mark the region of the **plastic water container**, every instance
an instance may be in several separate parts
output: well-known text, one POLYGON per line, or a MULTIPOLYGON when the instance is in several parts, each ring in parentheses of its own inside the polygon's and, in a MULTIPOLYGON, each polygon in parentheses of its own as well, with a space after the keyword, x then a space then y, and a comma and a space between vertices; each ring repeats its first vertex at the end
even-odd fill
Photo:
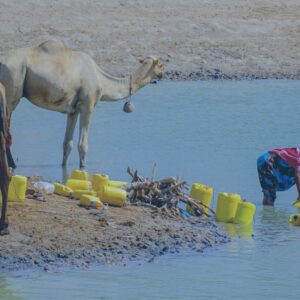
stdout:
POLYGON ((88 181, 88 176, 89 178, 88 172, 81 170, 77 169, 73 169, 71 175, 71 177, 69 178, 74 179, 83 180, 88 181))
POLYGON ((26 190, 27 186, 27 179, 25 176, 15 175, 16 176, 12 176, 9 187, 8 192, 8 201, 17 202, 23 202, 25 199, 26 190))
POLYGON ((66 183, 66 185, 74 191, 75 190, 88 190, 92 189, 92 186, 90 181, 77 179, 68 179, 66 183))
MULTIPOLYGON (((8 201, 13 202, 23 202, 25 199, 26 190, 27 186, 27 178, 23 176, 17 175, 13 176, 12 177, 9 185, 8 194, 8 201)), ((0 203, 2 203, 2 194, 0 190, 0 203)))
POLYGON ((250 224, 252 223, 256 208, 256 206, 249 202, 243 201, 238 204, 236 214, 233 222, 237 224, 250 224))
POLYGON ((300 202, 298 201, 297 201, 292 204, 292 205, 299 209, 300 209, 300 202))
POLYGON ((78 203, 82 206, 88 207, 99 208, 103 206, 103 205, 99 198, 95 196, 84 194, 80 196, 80 203, 78 203))
POLYGON ((215 217, 218 222, 233 222, 233 221, 235 217, 238 205, 241 201, 240 195, 236 194, 226 193, 222 192, 218 194, 216 213, 215 217))
POLYGON ((191 198, 207 206, 207 208, 203 207, 204 211, 207 213, 211 203, 213 195, 213 189, 210 187, 200 183, 194 183, 192 186, 190 193, 190 198, 191 198))
POLYGON ((119 188, 117 188, 109 186, 104 186, 99 192, 98 194, 103 203, 106 203, 113 206, 119 206, 119 207, 123 206, 127 199, 127 195, 126 191, 119 188))
POLYGON ((105 186, 109 184, 109 176, 104 174, 99 174, 100 173, 96 174, 92 174, 91 179, 93 190, 97 192, 101 190, 103 186, 105 186))
POLYGON ((288 221, 295 226, 300 226, 300 214, 293 214, 289 216, 288 221))
POLYGON ((97 193, 93 190, 75 190, 73 193, 73 197, 76 199, 80 199, 80 197, 84 194, 86 195, 97 196, 97 193))
POLYGON ((71 188, 63 184, 56 182, 53 183, 53 184, 55 188, 54 193, 60 195, 68 197, 72 195, 73 191, 71 188))
POLYGON ((120 181, 116 181, 110 180, 108 184, 110 186, 114 187, 119 188, 128 184, 128 182, 120 181))

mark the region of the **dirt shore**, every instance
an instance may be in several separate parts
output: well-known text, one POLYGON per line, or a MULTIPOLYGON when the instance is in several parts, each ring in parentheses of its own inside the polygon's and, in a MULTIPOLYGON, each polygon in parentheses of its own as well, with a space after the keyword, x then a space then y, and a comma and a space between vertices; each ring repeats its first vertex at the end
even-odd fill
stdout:
POLYGON ((206 0, 201 1, 195 0, 149 0, 145 1, 129 0, 78 1, 36 0, 22 1, 0 0, 0 53, 13 48, 36 45, 45 40, 55 38, 63 41, 70 47, 89 53, 103 69, 117 76, 125 76, 135 69, 138 59, 148 55, 159 55, 166 63, 166 79, 178 80, 187 79, 191 80, 206 79, 242 79, 279 78, 300 79, 300 2, 296 0, 257 0, 249 1, 227 0, 216 1, 206 0))
POLYGON ((0 271, 27 269, 37 268, 46 270, 64 267, 87 267, 91 265, 112 264, 125 264, 129 261, 135 260, 152 262, 157 256, 169 253, 174 253, 187 249, 201 252, 208 247, 229 241, 228 237, 218 229, 214 222, 203 220, 199 218, 181 219, 175 218, 166 212, 159 213, 149 208, 129 206, 121 208, 111 207, 103 210, 87 209, 78 206, 79 201, 56 195, 47 195, 45 202, 27 198, 24 203, 9 203, 8 213, 10 225, 10 235, 0 236, 0 271))

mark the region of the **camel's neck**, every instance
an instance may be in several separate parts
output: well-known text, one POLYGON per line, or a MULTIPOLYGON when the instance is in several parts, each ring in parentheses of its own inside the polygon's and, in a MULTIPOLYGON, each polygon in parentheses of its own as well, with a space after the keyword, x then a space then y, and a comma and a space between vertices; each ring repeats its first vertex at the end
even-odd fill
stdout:
POLYGON ((150 76, 148 77, 143 76, 141 69, 139 69, 130 76, 122 78, 113 77, 102 70, 98 68, 99 81, 100 81, 102 89, 102 94, 101 101, 114 101, 122 99, 129 97, 130 93, 130 85, 131 87, 131 93, 133 94, 141 88, 150 82, 151 80, 150 76))

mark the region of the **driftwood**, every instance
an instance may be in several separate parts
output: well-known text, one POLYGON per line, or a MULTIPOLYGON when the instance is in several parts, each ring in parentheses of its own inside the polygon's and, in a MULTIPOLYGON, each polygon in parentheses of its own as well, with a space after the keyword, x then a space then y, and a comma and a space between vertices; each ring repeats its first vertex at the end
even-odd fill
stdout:
POLYGON ((156 164, 154 165, 151 178, 147 178, 140 175, 137 170, 127 169, 128 174, 132 177, 132 182, 121 188, 125 189, 128 193, 129 201, 131 205, 142 206, 146 206, 154 209, 166 209, 176 215, 181 211, 179 208, 179 203, 182 202, 189 206, 189 211, 192 215, 201 216, 211 216, 205 211, 209 211, 213 215, 214 211, 200 202, 194 200, 185 194, 184 190, 188 190, 188 185, 186 181, 178 177, 171 177, 158 180, 154 180, 156 164))

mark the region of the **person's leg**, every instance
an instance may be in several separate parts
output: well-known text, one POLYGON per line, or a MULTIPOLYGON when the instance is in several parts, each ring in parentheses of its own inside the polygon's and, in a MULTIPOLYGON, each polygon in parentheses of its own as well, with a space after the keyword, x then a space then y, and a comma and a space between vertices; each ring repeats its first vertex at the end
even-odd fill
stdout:
POLYGON ((273 165, 274 167, 274 175, 276 176, 277 182, 277 191, 283 191, 287 190, 292 187, 295 183, 296 178, 295 169, 287 164, 283 159, 278 156, 275 156, 273 165))
POLYGON ((257 161, 257 165, 258 175, 261 187, 264 195, 263 200, 263 205, 274 205, 274 204, 276 197, 276 179, 273 173, 273 158, 271 154, 267 152, 260 156, 257 161))

